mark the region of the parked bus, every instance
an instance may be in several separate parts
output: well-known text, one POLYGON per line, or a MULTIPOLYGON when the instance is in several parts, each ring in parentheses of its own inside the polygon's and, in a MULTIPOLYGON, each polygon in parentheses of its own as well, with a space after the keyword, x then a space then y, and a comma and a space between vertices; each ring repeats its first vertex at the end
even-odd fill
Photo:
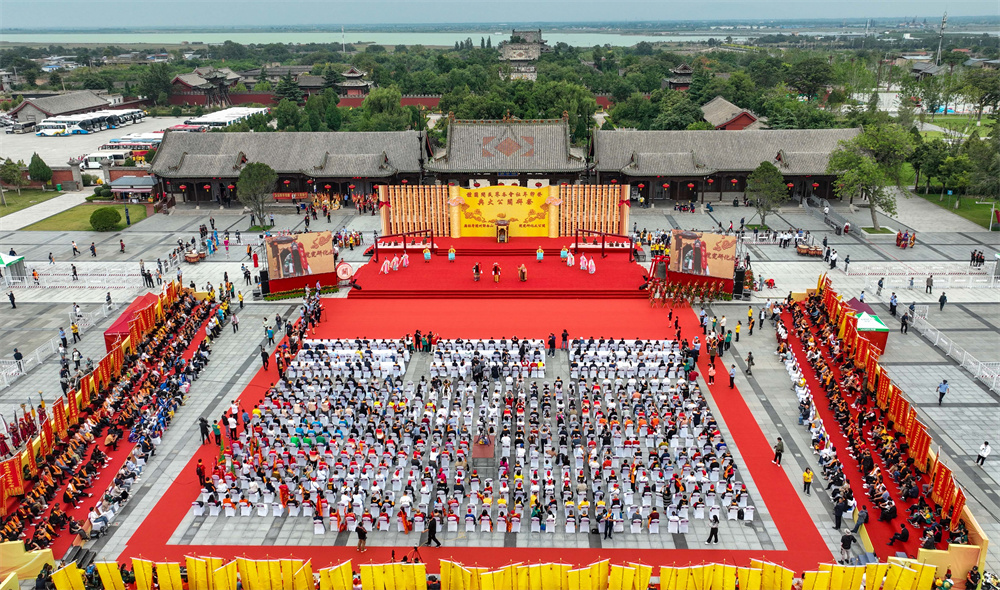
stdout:
POLYGON ((17 122, 7 127, 6 132, 8 134, 17 134, 30 133, 35 131, 36 125, 35 121, 27 121, 23 122, 17 122))
POLYGON ((168 128, 167 131, 188 132, 206 132, 208 129, 208 127, 204 125, 191 125, 179 124, 168 128))
POLYGON ((197 118, 184 121, 185 125, 207 126, 208 128, 221 127, 226 127, 240 122, 256 114, 269 112, 267 108, 232 107, 216 112, 206 114, 197 118))
POLYGON ((123 142, 121 143, 110 143, 100 146, 99 150, 104 151, 123 151, 121 150, 131 151, 134 159, 138 162, 143 160, 149 151, 156 149, 160 143, 144 142, 123 142))
POLYGON ((88 154, 80 164, 81 170, 92 169, 100 169, 103 161, 110 161, 113 166, 122 166, 128 158, 134 158, 135 154, 132 150, 107 150, 89 155, 88 154))

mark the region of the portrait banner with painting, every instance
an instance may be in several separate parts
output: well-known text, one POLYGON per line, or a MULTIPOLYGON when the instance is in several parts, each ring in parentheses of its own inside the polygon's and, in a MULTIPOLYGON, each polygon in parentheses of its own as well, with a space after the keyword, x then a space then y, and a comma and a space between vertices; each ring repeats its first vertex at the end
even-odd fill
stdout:
POLYGON ((335 262, 333 252, 333 238, 330 230, 289 235, 270 236, 265 239, 265 249, 270 280, 277 280, 287 278, 335 272, 335 262))
POLYGON ((669 270, 673 272, 715 277, 729 280, 733 279, 736 260, 736 247, 737 241, 736 237, 704 232, 681 230, 673 230, 672 237, 669 270))

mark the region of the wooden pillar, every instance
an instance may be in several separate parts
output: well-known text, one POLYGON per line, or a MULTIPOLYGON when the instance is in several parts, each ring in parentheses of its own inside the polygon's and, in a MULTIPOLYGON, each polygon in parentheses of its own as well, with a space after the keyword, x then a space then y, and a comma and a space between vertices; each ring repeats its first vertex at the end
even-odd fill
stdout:
MULTIPOLYGON (((626 204, 621 204, 619 208, 618 226, 613 233, 619 233, 624 234, 628 232, 629 223, 630 207, 626 204)), ((622 192, 619 201, 623 201, 626 200, 630 190, 628 185, 622 187, 622 192)))
MULTIPOLYGON (((390 216, 390 211, 391 207, 388 207, 379 205, 380 209, 379 213, 381 222, 381 235, 387 235, 391 233, 390 216)), ((389 202, 388 189, 387 185, 378 185, 379 202, 389 202)))
POLYGON ((461 195, 459 186, 453 185, 448 185, 449 204, 449 213, 451 221, 450 236, 453 238, 461 238, 461 228, 460 207, 461 195))
POLYGON ((548 208, 548 238, 559 238, 559 205, 552 201, 558 200, 561 187, 551 185, 546 187, 544 192, 546 196, 546 200, 547 204, 543 205, 548 208), (553 195, 553 189, 555 189, 555 193, 553 195))

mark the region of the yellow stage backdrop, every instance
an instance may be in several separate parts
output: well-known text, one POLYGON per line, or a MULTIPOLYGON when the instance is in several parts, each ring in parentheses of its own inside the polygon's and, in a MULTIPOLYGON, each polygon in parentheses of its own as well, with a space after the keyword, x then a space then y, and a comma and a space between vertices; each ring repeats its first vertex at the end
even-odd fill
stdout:
POLYGON ((509 221, 509 237, 548 237, 550 218, 547 202, 549 195, 549 187, 531 188, 515 186, 492 186, 481 188, 469 189, 459 188, 459 194, 463 202, 459 203, 461 231, 461 237, 496 237, 496 220, 505 219, 509 221))

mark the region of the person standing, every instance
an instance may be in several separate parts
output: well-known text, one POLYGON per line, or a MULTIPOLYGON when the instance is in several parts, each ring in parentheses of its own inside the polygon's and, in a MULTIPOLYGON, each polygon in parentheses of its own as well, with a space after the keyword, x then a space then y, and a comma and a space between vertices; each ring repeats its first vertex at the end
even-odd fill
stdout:
POLYGON ((268 370, 269 366, 269 355, 262 344, 260 347, 260 354, 262 361, 262 365, 264 370, 268 370))
POLYGON ((713 515, 709 524, 710 528, 710 533, 708 538, 705 543, 706 545, 711 543, 718 544, 719 540, 718 539, 719 519, 717 515, 713 515))
POLYGON ((199 481, 199 485, 204 486, 206 479, 206 471, 205 466, 202 459, 199 459, 196 468, 196 473, 199 481))
MULTIPOLYGON (((841 498, 835 506, 834 512, 835 524, 833 528, 835 530, 840 530, 844 513, 849 509, 845 498, 841 498)), ((847 532, 845 529, 845 533, 847 532)))
POLYGON ((934 280, 933 279, 933 275, 929 275, 925 283, 925 294, 931 294, 933 289, 934 280))
POLYGON ((729 381, 730 379, 729 388, 732 389, 735 387, 736 365, 732 364, 729 373, 729 381))
POLYGON ((950 390, 950 387, 947 380, 945 378, 937 388, 938 396, 938 403, 940 407, 946 395, 950 390))
POLYGON ((898 304, 898 299, 895 293, 893 291, 890 296, 889 305, 889 311, 892 316, 896 317, 897 308, 898 304))
POLYGON ((843 535, 841 538, 841 559, 840 563, 846 564, 850 557, 850 551, 852 546, 855 541, 855 538, 848 529, 843 529, 843 535))
POLYGON ((747 368, 746 370, 746 374, 752 376, 752 368, 755 364, 753 355, 752 351, 749 351, 747 356, 745 360, 747 368))
POLYGON ((71 331, 73 338, 74 343, 80 342, 83 339, 80 335, 80 329, 78 324, 75 321, 71 323, 71 331))
POLYGON ((988 457, 991 451, 991 448, 988 442, 989 441, 985 441, 981 446, 976 460, 976 464, 980 466, 984 466, 986 458, 988 457))
POLYGON ((13 359, 14 359, 19 372, 22 373, 24 372, 23 365, 23 354, 19 352, 18 348, 13 348, 13 359))
POLYGON ((548 339, 549 351, 548 356, 555 356, 556 344, 556 337, 554 333, 550 333, 548 339))
POLYGON ((59 337, 63 347, 68 347, 68 343, 67 340, 66 333, 63 327, 60 327, 58 331, 59 337))
POLYGON ((773 447, 774 453, 774 457, 772 463, 780 466, 783 453, 784 449, 784 444, 782 438, 778 437, 776 442, 773 447))
POLYGON ((708 385, 714 385, 715 381, 715 376, 717 372, 714 365, 710 363, 707 374, 708 376, 708 385))
POLYGON ((612 512, 610 510, 605 513, 603 518, 604 526, 604 539, 612 539, 612 536, 614 524, 614 520, 612 516, 612 512))
POLYGON ((440 547, 442 545, 437 536, 438 520, 437 522, 438 512, 435 510, 430 516, 427 523, 427 540, 426 545, 430 546, 432 542, 436 543, 436 547, 440 547))
MULTIPOLYGON (((878 281, 877 286, 876 296, 880 296, 883 288, 884 286, 884 278, 880 277, 878 281)), ((845 261, 845 268, 846 266, 846 259, 845 261)))
POLYGON ((869 520, 870 516, 866 506, 862 506, 859 511, 857 516, 856 523, 853 529, 852 528, 852 533, 858 533, 862 525, 866 524, 869 520))
POLYGON ((8 292, 8 298, 13 309, 16 309, 16 300, 13 291, 8 292))
POLYGON ((844 270, 845 274, 847 274, 850 263, 850 255, 847 255, 844 260, 844 270))
POLYGON ((733 330, 735 337, 735 342, 739 342, 740 333, 742 326, 742 325, 741 321, 737 321, 737 323, 733 330))
POLYGON ((233 314, 231 322, 232 324, 233 332, 235 333, 239 331, 239 320, 237 315, 233 314))
POLYGON ((367 530, 362 521, 358 521, 355 531, 358 535, 358 539, 357 552, 366 552, 367 530))
POLYGON ((561 337, 562 349, 564 350, 568 350, 568 339, 569 335, 567 330, 565 328, 562 332, 561 337))
POLYGON ((807 467, 803 474, 803 491, 807 496, 811 495, 811 485, 814 477, 814 473, 811 469, 807 467))
POLYGON ((943 311, 943 308, 947 302, 947 298, 945 293, 943 291, 941 295, 939 298, 939 311, 943 311))
POLYGON ((72 253, 73 257, 80 255, 80 252, 75 241, 75 240, 71 242, 72 246, 72 253))
POLYGON ((908 333, 908 324, 910 320, 910 317, 908 313, 904 312, 900 319, 901 323, 900 332, 904 334, 908 333))
POLYGON ((203 446, 207 442, 211 442, 211 432, 210 427, 205 417, 199 417, 199 428, 201 436, 201 443, 203 446))

